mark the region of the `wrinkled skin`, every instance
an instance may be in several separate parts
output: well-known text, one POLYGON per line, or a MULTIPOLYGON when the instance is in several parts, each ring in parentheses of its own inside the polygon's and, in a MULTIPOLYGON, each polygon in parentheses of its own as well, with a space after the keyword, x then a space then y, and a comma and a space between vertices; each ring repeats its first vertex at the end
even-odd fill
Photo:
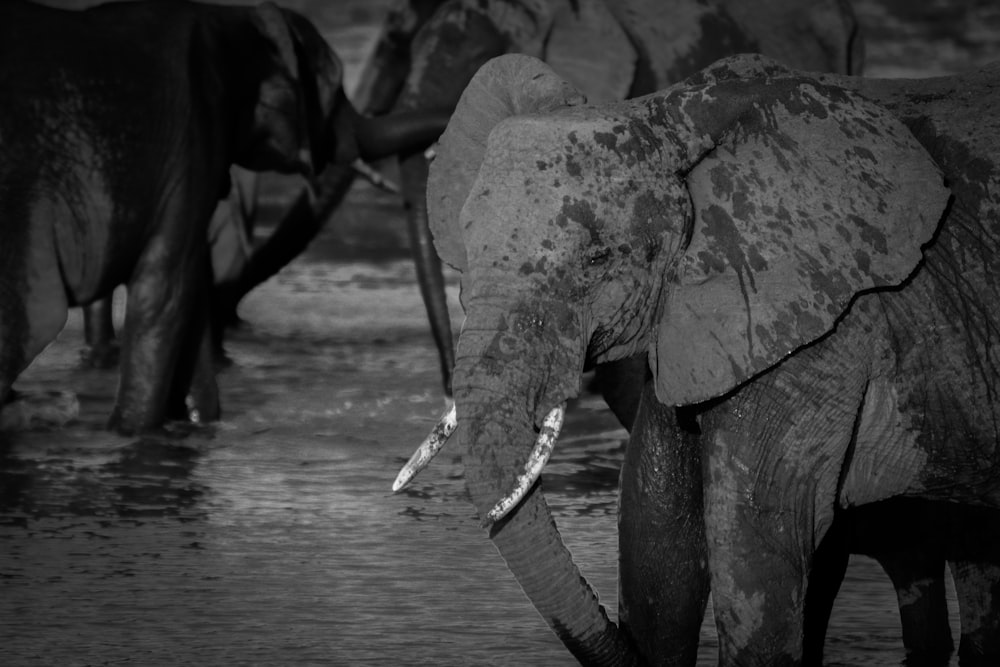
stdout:
MULTIPOLYGON (((490 58, 507 53, 524 53, 542 58, 594 101, 607 101, 649 93, 679 80, 723 56, 743 51, 762 52, 797 68, 844 73, 859 73, 862 59, 861 43, 851 8, 845 0, 614 0, 398 0, 387 16, 371 62, 354 101, 372 113, 395 111, 452 111, 476 70, 490 58)), ((425 202, 427 164, 421 150, 398 156, 410 235, 420 287, 439 354, 446 393, 450 395, 454 358, 454 346, 440 262, 428 230, 425 202)), ((320 229, 327 216, 316 214, 313 221, 289 216, 286 233, 260 251, 272 269, 246 281, 228 297, 232 305, 254 285, 292 259, 320 229)), ((334 186, 319 182, 321 192, 334 186)))
POLYGON ((219 407, 207 329, 210 287, 209 222, 218 201, 230 191, 230 167, 313 174, 329 163, 348 164, 358 156, 390 154, 413 146, 397 129, 413 119, 390 123, 361 118, 346 100, 341 87, 342 66, 311 23, 299 15, 269 4, 248 8, 189 3, 123 3, 69 12, 15 1, 0 4, 0 98, 16 101, 0 108, 0 311, 0 405, 17 376, 62 328, 69 306, 85 305, 106 296, 120 283, 129 288, 118 391, 109 426, 124 433, 156 428, 169 418, 186 418, 188 394, 204 420, 218 417, 219 407), (388 147, 385 136, 401 140, 388 147))
MULTIPOLYGON (((876 556, 893 579, 900 601, 905 638, 911 664, 946 664, 951 637, 942 635, 943 594, 940 577, 943 559, 949 561, 959 598, 962 626, 959 653, 963 665, 995 664, 1000 658, 1000 562, 994 510, 966 504, 996 506, 997 481, 988 468, 983 452, 993 449, 998 438, 995 400, 998 378, 995 371, 997 316, 996 262, 994 249, 998 245, 995 159, 1000 153, 1000 127, 992 113, 1000 93, 1000 71, 995 66, 970 75, 922 80, 879 81, 823 75, 819 80, 852 89, 885 106, 904 122, 942 168, 955 197, 934 243, 927 249, 925 263, 902 291, 863 298, 849 314, 867 323, 873 312, 878 319, 882 350, 862 349, 889 357, 872 363, 860 415, 850 415, 860 432, 847 453, 838 504, 852 508, 845 526, 849 548, 876 556), (903 492, 898 467, 908 444, 928 460, 903 492), (905 516, 895 505, 871 507, 865 503, 880 494, 911 496, 948 504, 912 502, 905 516), (890 536, 906 534, 915 547, 901 551, 877 539, 879 531, 890 536), (903 435, 883 422, 886 418, 907 422, 919 435, 903 435)), ((762 75, 788 76, 772 63, 748 58, 721 63, 705 79, 762 75)), ((740 401, 740 394, 708 412, 729 423, 740 401)), ((756 442, 756 451, 789 443, 776 436, 756 442)), ((724 440, 725 431, 705 429, 704 439, 724 440)), ((842 378, 859 370, 840 360, 842 378)), ((770 419, 762 409, 756 419, 770 419)), ((824 443, 808 443, 817 451, 824 443)), ((808 414, 794 420, 803 424, 808 414)), ((910 470, 920 468, 908 460, 910 470)))
MULTIPOLYGON (((955 110, 980 119, 993 101, 989 72, 977 79, 895 83, 800 75, 751 57, 735 59, 662 93, 600 110, 580 105, 574 90, 538 63, 505 58, 491 62, 469 86, 432 163, 428 203, 441 257, 462 271, 462 298, 468 316, 460 341, 454 388, 470 493, 482 517, 512 486, 545 414, 576 391, 583 366, 646 353, 652 373, 642 406, 690 405, 684 421, 700 424, 696 450, 702 466, 709 567, 724 664, 796 664, 802 661, 805 596, 813 555, 840 507, 862 506, 899 495, 997 507, 999 489, 987 454, 997 440, 996 373, 969 371, 990 366, 996 304, 994 253, 961 250, 996 243, 989 192, 994 138, 988 130, 952 132, 955 110), (942 163, 957 196, 935 237, 949 195, 928 150, 942 163), (848 91, 876 95, 920 136, 924 149, 890 112, 848 91), (494 110, 497 98, 510 102, 505 113, 494 110), (923 265, 919 246, 932 240, 923 265)), ((656 637, 634 635, 628 628, 655 617, 623 598, 624 632, 610 624, 565 551, 537 485, 514 511, 491 528, 491 537, 540 613, 583 663, 611 664, 647 658, 668 664, 686 657, 658 654, 656 637)), ((625 463, 621 513, 658 506, 654 497, 632 502, 626 492, 656 489, 641 478, 669 467, 625 463)), ((641 407, 628 457, 644 453, 635 442, 668 443, 671 418, 644 417, 641 407)), ((647 512, 647 525, 622 520, 646 537, 671 533, 656 522, 682 520, 666 512, 647 512)), ((670 581, 655 559, 642 574, 647 580, 670 581)))

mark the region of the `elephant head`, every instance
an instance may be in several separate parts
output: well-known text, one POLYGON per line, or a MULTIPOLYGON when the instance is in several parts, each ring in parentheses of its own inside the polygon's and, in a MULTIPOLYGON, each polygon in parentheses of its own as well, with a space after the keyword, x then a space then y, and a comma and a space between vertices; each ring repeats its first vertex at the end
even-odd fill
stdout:
POLYGON ((357 158, 374 159, 430 144, 443 129, 447 116, 440 113, 409 114, 371 118, 362 116, 347 99, 343 89, 343 65, 312 23, 303 16, 270 3, 264 3, 252 10, 251 20, 255 28, 256 47, 242 52, 257 63, 242 64, 240 70, 255 78, 250 87, 256 86, 256 103, 238 108, 234 163, 252 170, 272 170, 310 174, 317 173, 330 163, 348 164, 357 158))
POLYGON ((542 63, 527 56, 504 56, 484 65, 464 93, 431 166, 428 200, 432 228, 441 257, 462 272, 462 300, 467 314, 458 346, 454 388, 460 440, 466 445, 465 468, 469 493, 495 544, 538 611, 581 661, 594 664, 629 659, 628 640, 611 624, 562 543, 537 481, 563 402, 577 394, 583 366, 646 353, 654 377, 657 398, 665 405, 691 404, 721 396, 832 330, 858 291, 900 284, 915 268, 948 198, 939 170, 908 131, 885 110, 844 89, 793 76, 682 83, 654 95, 598 108, 577 103, 570 86, 542 63))
MULTIPOLYGON (((453 109, 473 74, 488 59, 506 53, 521 53, 541 58, 595 103, 646 94, 675 82, 724 56, 744 52, 762 52, 800 69, 858 74, 861 66, 861 44, 854 15, 846 0, 605 0, 534 0, 530 2, 499 2, 480 0, 395 0, 356 98, 370 108, 404 110, 453 109)), ((451 324, 447 310, 441 269, 428 232, 425 201, 427 166, 419 151, 401 160, 400 171, 419 282, 440 356, 443 377, 448 394, 454 359, 451 324)))

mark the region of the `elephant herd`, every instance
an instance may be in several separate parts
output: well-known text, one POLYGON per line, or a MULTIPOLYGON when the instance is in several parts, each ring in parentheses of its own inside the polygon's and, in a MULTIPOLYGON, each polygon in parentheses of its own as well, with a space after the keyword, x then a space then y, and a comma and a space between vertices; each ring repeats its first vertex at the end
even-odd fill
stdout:
POLYGON ((343 65, 307 18, 270 3, 249 7, 135 1, 70 12, 15 0, 0 4, 0 98, 0 165, 0 405, 17 400, 13 382, 63 327, 69 307, 101 303, 118 284, 128 287, 118 391, 108 427, 125 434, 157 428, 196 409, 203 420, 221 414, 213 361, 213 319, 306 246, 351 183, 354 160, 397 156, 420 284, 453 408, 399 476, 398 489, 457 433, 470 496, 496 547, 543 619, 582 664, 692 664, 710 591, 723 665, 821 664, 826 623, 851 552, 878 559, 897 590, 905 646, 912 664, 946 664, 953 650, 944 599, 945 567, 952 569, 963 624, 958 652, 965 666, 1000 662, 1000 399, 1000 64, 958 76, 911 80, 860 79, 863 47, 847 0, 666 0, 398 1, 389 13, 354 108, 343 91, 343 65), (562 541, 538 479, 557 439, 565 403, 579 393, 582 372, 593 369, 607 403, 631 434, 619 483, 619 623, 612 623, 562 541), (302 173, 311 181, 272 237, 223 281, 210 258, 226 249, 212 217, 228 213, 239 238, 241 210, 218 202, 246 199, 234 168, 302 173), (455 346, 444 298, 441 260, 460 271, 465 324, 455 346))

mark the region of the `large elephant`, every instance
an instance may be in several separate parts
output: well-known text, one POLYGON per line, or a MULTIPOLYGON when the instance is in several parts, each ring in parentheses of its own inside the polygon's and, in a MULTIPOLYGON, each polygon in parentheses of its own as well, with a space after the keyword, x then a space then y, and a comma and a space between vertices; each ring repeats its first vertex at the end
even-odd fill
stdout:
POLYGON ((0 405, 17 376, 63 327, 68 306, 87 304, 126 282, 128 296, 119 387, 109 426, 125 433, 155 427, 170 417, 185 417, 189 388, 204 418, 218 415, 217 388, 209 359, 206 310, 210 274, 207 245, 209 217, 230 186, 229 166, 313 174, 328 164, 347 165, 359 155, 377 157, 432 142, 444 124, 440 115, 374 120, 361 117, 347 101, 341 87, 343 66, 307 19, 269 3, 251 9, 181 2, 117 3, 80 11, 64 11, 17 0, 0 4, 0 178, 0 292, 0 405))
MULTIPOLYGON (((367 112, 452 110, 476 70, 490 58, 506 53, 523 53, 542 58, 596 103, 649 93, 681 79, 724 56, 746 51, 767 54, 800 69, 859 74, 863 48, 854 14, 845 0, 673 0, 399 0, 390 11, 355 99, 367 112)), ((400 155, 400 172, 418 278, 439 354, 446 392, 449 396, 455 355, 441 266, 428 231, 425 202, 427 164, 422 150, 400 155)), ((226 300, 234 305, 246 292, 296 256, 320 229, 333 204, 324 209, 297 204, 254 260, 257 266, 230 292, 226 300)), ((330 178, 317 185, 321 192, 343 192, 330 178)))
POLYGON ((432 164, 428 201, 439 253, 462 272, 462 299, 468 315, 459 344, 454 390, 470 493, 500 552, 543 617, 583 662, 601 664, 637 658, 632 649, 668 662, 656 649, 659 587, 686 577, 663 567, 685 528, 704 521, 724 663, 779 664, 801 661, 806 584, 814 551, 837 510, 902 495, 996 507, 998 486, 990 453, 998 440, 995 370, 997 315, 995 205, 990 199, 999 134, 987 111, 995 101, 996 70, 965 79, 893 82, 795 74, 759 58, 735 59, 657 95, 603 108, 582 107, 574 90, 537 61, 498 59, 483 69, 466 91, 432 164), (551 441, 551 410, 576 392, 583 366, 644 353, 651 369, 623 471, 621 575, 646 583, 622 587, 623 634, 608 621, 562 545, 534 477, 519 478, 527 460, 540 470, 530 444, 540 430, 551 441), (704 467, 704 497, 670 496, 670 474, 704 467), (674 405, 685 405, 691 439, 672 437, 674 405), (942 165, 957 196, 937 230, 949 196, 928 150, 942 165), (925 150, 892 113, 910 125, 925 150))

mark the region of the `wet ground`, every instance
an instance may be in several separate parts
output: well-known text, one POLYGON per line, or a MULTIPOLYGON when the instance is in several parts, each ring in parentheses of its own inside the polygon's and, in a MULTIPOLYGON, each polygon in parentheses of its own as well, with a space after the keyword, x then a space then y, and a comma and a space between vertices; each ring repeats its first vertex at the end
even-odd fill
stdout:
MULTIPOLYGON (((573 661, 535 613, 473 517, 456 452, 446 452, 401 496, 388 493, 395 473, 436 419, 443 405, 437 361, 418 294, 396 200, 362 184, 307 254, 248 297, 240 311, 247 324, 226 343, 234 364, 220 375, 224 420, 185 437, 122 438, 103 431, 115 390, 116 373, 80 370, 81 318, 76 311, 62 335, 17 383, 22 392, 70 391, 79 399, 80 416, 64 428, 0 435, 0 662, 4 665, 231 665, 254 664, 403 665, 572 665, 573 661)), ((545 490, 567 542, 613 617, 616 613, 616 485, 625 434, 597 399, 587 394, 572 407, 559 448, 545 474, 545 490)), ((828 662, 837 665, 897 665, 903 660, 894 596, 886 578, 869 559, 854 558, 835 610, 828 641, 828 662)), ((322 13, 354 78, 380 3, 354 3, 337 12, 326 4, 322 13)), ((932 20, 898 25, 870 53, 875 66, 929 69, 926 50, 912 51, 941 17, 931 12, 932 20)), ((991 5, 964 3, 981 17, 965 41, 948 38, 939 65, 983 57, 979 30, 997 16, 991 5)), ((891 26, 904 11, 892 3, 864 3, 865 13, 891 26)), ((714 629, 705 624, 701 664, 715 664, 714 629)), ((447 274, 456 330, 460 319, 455 274, 447 274)), ((278 208, 288 190, 271 183, 269 205, 278 208)))

